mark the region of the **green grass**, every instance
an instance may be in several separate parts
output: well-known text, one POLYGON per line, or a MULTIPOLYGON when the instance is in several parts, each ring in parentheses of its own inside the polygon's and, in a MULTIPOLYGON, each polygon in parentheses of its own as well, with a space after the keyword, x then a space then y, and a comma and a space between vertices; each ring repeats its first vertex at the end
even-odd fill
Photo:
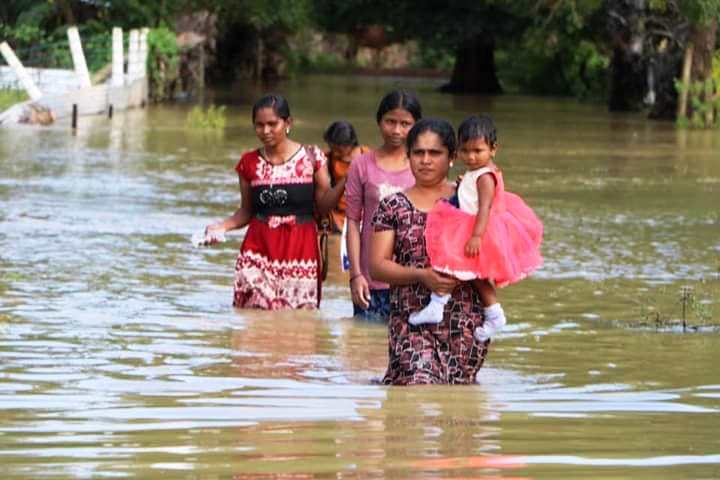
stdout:
POLYGON ((205 110, 199 106, 195 106, 189 113, 186 118, 186 126, 191 129, 210 130, 222 131, 225 127, 226 123, 226 119, 225 106, 219 106, 211 105, 205 110))
POLYGON ((25 92, 18 90, 4 89, 0 88, 0 112, 5 110, 14 104, 25 100, 28 98, 25 92))

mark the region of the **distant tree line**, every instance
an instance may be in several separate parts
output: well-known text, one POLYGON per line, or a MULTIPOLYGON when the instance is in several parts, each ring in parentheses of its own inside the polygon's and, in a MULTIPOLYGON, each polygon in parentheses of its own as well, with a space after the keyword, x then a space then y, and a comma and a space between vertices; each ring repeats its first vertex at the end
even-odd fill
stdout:
POLYGON ((240 71, 252 71, 257 78, 273 72, 273 63, 289 54, 288 38, 305 29, 359 36, 369 28, 380 29, 387 41, 417 41, 423 56, 452 58, 453 69, 450 81, 444 88, 448 91, 498 95, 504 91, 572 96, 605 101, 611 110, 624 111, 647 109, 652 118, 699 118, 709 122, 717 102, 720 61, 717 52, 717 34, 720 0, 393 0, 214 0, 15 0, 0 3, 0 36, 19 43, 36 41, 41 37, 54 37, 69 23, 79 23, 86 31, 117 25, 127 27, 172 25, 178 16, 196 11, 209 11, 217 17, 217 43, 212 71, 216 79, 228 78, 240 71))

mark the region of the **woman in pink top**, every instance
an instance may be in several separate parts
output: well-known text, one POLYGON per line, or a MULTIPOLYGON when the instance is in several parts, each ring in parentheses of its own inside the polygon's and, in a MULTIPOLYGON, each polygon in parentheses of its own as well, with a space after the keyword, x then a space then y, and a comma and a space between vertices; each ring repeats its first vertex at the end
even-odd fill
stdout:
POLYGON ((376 116, 383 143, 380 147, 362 155, 353 160, 348 175, 345 189, 346 205, 346 216, 348 221, 347 248, 350 264, 350 285, 355 314, 368 318, 387 318, 389 311, 389 285, 372 280, 369 275, 370 244, 372 233, 371 220, 380 201, 388 195, 413 187, 415 180, 410 168, 405 144, 407 135, 414 123, 422 117, 422 109, 419 101, 414 94, 400 89, 389 93, 381 100, 376 116))

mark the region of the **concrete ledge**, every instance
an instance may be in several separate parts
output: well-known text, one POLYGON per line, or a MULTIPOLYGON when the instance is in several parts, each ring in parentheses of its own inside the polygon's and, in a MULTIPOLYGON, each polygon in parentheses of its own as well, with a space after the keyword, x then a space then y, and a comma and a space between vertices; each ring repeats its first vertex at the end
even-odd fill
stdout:
MULTIPOLYGON (((26 67, 25 69, 36 85, 44 94, 61 94, 71 90, 79 89, 80 85, 75 74, 72 70, 55 69, 35 68, 26 67)), ((12 67, 6 66, 0 66, 0 88, 10 88, 22 90, 23 86, 12 67)))

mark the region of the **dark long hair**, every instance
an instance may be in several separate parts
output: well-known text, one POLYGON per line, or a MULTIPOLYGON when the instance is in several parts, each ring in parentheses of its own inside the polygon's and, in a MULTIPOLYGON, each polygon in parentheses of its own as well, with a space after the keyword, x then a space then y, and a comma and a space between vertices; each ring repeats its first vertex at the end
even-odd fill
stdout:
POLYGON ((404 90, 394 90, 385 95, 379 104, 376 116, 376 121, 379 124, 383 116, 389 111, 400 108, 405 110, 411 114, 415 121, 417 121, 422 118, 422 108, 420 102, 414 93, 404 90))
POLYGON ((267 94, 259 99, 254 105, 252 111, 252 120, 255 121, 256 115, 259 110, 265 108, 270 108, 274 111, 276 115, 286 121, 290 116, 290 108, 288 102, 283 96, 276 94, 267 94))

